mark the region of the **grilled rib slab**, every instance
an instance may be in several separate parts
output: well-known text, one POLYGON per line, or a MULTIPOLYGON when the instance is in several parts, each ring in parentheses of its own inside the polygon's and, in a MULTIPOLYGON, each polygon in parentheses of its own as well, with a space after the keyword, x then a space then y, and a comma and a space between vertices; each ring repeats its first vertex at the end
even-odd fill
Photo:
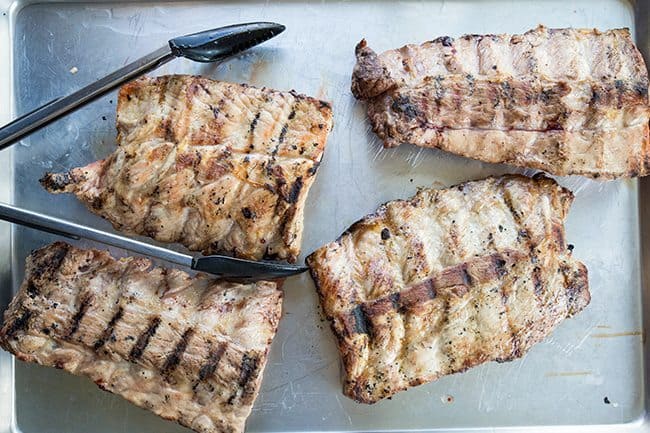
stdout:
POLYGON ((150 260, 139 258, 114 259, 105 251, 79 249, 60 242, 33 252, 27 259, 26 277, 4 316, 4 323, 0 331, 0 345, 21 360, 59 368, 74 374, 87 376, 103 389, 119 395, 137 405, 202 433, 228 433, 243 432, 245 423, 259 390, 268 351, 280 318, 282 295, 274 282, 261 282, 247 285, 219 282, 203 275, 193 278, 179 270, 151 267, 150 260))
POLYGON ((573 198, 571 193, 550 179, 508 176, 466 183, 444 190, 422 189, 411 199, 388 202, 375 213, 357 222, 337 240, 315 251, 307 260, 320 297, 321 304, 337 338, 345 369, 344 393, 359 402, 373 403, 397 392, 488 361, 508 361, 521 357, 535 344, 551 333, 562 320, 581 311, 590 301, 586 267, 573 258, 565 243, 563 223, 573 198))
POLYGON ((541 26, 522 35, 467 35, 457 39, 446 37, 377 54, 361 40, 356 49, 357 62, 352 76, 352 91, 357 98, 368 100, 368 113, 373 129, 389 148, 404 142, 426 147, 434 147, 460 155, 493 163, 503 163, 540 169, 556 175, 578 174, 598 178, 646 176, 650 166, 649 145, 648 74, 642 57, 625 28, 606 31, 575 29, 549 29, 541 26))
POLYGON ((273 258, 295 260, 299 252, 303 227, 303 212, 308 191, 314 179, 332 123, 330 104, 291 92, 283 92, 215 81, 195 76, 165 76, 139 79, 124 86, 119 93, 117 112, 118 148, 107 158, 64 173, 48 174, 40 181, 52 193, 72 192, 94 212, 109 220, 117 229, 131 233, 143 234, 164 242, 178 242, 207 254, 223 252, 250 259, 273 258))

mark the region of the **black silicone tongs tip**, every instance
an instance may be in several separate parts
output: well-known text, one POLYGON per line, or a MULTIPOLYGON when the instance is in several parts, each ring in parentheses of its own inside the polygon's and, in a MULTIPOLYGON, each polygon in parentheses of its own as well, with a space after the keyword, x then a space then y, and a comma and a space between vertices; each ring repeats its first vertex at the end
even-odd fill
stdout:
POLYGON ((215 62, 239 53, 264 42, 283 32, 286 27, 280 24, 271 22, 254 22, 228 26, 179 37, 170 40, 169 45, 173 54, 178 57, 183 57, 200 62, 215 62))
POLYGON ((309 269, 304 266, 268 261, 251 261, 237 258, 220 256, 201 256, 193 258, 191 268, 195 270, 211 273, 215 273, 215 269, 219 270, 218 274, 223 278, 233 278, 239 280, 270 280, 283 278, 305 272, 309 269))

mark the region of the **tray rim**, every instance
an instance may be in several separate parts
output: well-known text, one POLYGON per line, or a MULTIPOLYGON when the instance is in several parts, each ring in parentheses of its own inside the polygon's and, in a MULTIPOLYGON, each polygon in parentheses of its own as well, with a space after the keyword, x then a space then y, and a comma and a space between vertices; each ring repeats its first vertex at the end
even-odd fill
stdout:
MULTIPOLYGON (((643 367, 644 385, 643 390, 644 410, 637 419, 625 423, 611 424, 502 427, 454 428, 448 431, 461 432, 494 431, 499 432, 560 432, 570 430, 577 432, 650 432, 650 361, 650 348, 646 343, 650 322, 650 296, 647 289, 650 278, 650 176, 634 180, 638 185, 638 215, 640 250, 639 254, 641 287, 643 338, 643 367)), ((9 101, 9 104, 0 104, 0 125, 7 123, 15 116, 14 74, 13 49, 16 18, 22 9, 31 5, 59 3, 64 4, 84 3, 107 4, 137 4, 156 3, 156 0, 0 0, 0 101, 9 101)), ((11 379, 8 387, 0 387, 0 433, 21 432, 17 424, 14 357, 0 349, 0 371, 9 368, 11 379)), ((631 8, 635 25, 635 41, 647 64, 650 65, 650 0, 618 0, 631 8)), ((13 230, 6 224, 0 224, 0 287, 12 284, 12 258, 13 230)), ((0 172, 4 175, 0 180, 0 201, 13 202, 12 182, 4 182, 3 179, 13 179, 13 152, 11 148, 0 152, 0 172)), ((0 290, 0 312, 4 310, 9 300, 4 298, 0 290)), ((165 0, 172 3, 191 3, 196 0, 165 0)), ((349 430, 354 433, 360 430, 349 430)))
MULTIPOLYGON (((0 8, 2 12, 0 19, 0 100, 8 101, 8 104, 0 104, 0 122, 4 124, 12 119, 15 103, 13 90, 13 29, 11 25, 15 12, 16 2, 11 0, 0 0, 0 8)), ((10 386, 6 389, 0 388, 0 400, 9 404, 0 404, 0 432, 17 431, 15 415, 14 358, 4 351, 0 351, 0 370, 8 369, 11 379, 10 386)), ((11 285, 11 262, 12 238, 10 226, 3 224, 0 228, 0 286, 11 285)), ((0 153, 0 173, 8 173, 8 178, 13 179, 13 150, 9 148, 0 153)), ((10 182, 0 182, 0 200, 9 202, 13 202, 13 193, 10 182)), ((0 294, 0 308, 4 306, 10 299, 4 299, 0 294)))

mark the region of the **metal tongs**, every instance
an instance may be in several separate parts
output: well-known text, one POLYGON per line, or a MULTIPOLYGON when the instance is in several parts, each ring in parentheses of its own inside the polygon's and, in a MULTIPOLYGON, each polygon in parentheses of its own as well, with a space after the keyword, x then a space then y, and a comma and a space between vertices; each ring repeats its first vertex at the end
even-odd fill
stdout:
POLYGON ((286 29, 283 25, 265 22, 257 22, 228 26, 170 39, 167 45, 123 67, 101 79, 67 96, 53 100, 0 128, 0 151, 27 135, 107 93, 121 85, 178 57, 184 57, 191 60, 204 63, 217 62, 244 51, 276 36, 286 29))
POLYGON ((125 249, 136 253, 154 257, 199 271, 210 273, 226 279, 233 280, 250 281, 281 278, 307 271, 305 267, 267 261, 253 261, 218 255, 201 256, 195 257, 172 250, 67 221, 16 207, 8 204, 0 203, 0 219, 50 233, 77 240, 83 238, 125 249))
MULTIPOLYGON (((103 95, 124 83, 160 66, 177 57, 183 57, 200 62, 218 62, 261 43, 280 33, 286 28, 280 24, 259 22, 228 26, 171 39, 167 45, 68 96, 56 99, 13 121, 0 129, 0 151, 27 135, 103 95)), ((250 281, 281 278, 307 271, 305 267, 267 261, 253 261, 217 255, 195 257, 168 249, 41 214, 6 204, 0 203, 0 219, 73 239, 83 238, 125 249, 141 254, 151 256, 196 270, 213 274, 229 280, 250 281)))

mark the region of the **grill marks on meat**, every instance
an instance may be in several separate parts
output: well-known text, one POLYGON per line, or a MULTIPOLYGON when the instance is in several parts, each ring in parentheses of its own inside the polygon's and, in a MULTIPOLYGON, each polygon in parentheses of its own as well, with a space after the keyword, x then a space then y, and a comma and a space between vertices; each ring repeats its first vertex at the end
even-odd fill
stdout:
POLYGON ((434 147, 460 155, 493 163, 503 163, 540 169, 559 175, 577 174, 598 178, 646 176, 650 167, 649 144, 648 76, 643 58, 634 45, 627 29, 608 30, 550 29, 541 26, 522 35, 466 35, 456 40, 446 37, 377 54, 362 41, 356 48, 357 62, 352 77, 352 91, 357 98, 367 100, 370 122, 386 147, 394 147, 404 142, 426 147, 434 147))
POLYGON ((305 201, 323 153, 327 136, 332 126, 332 112, 328 103, 291 92, 283 92, 215 81, 194 76, 166 76, 137 80, 124 86, 119 93, 117 112, 118 149, 106 159, 59 174, 47 173, 41 182, 52 193, 72 192, 94 212, 109 220, 118 230, 146 235, 164 242, 179 242, 191 249, 207 253, 224 252, 250 259, 275 258, 295 261, 300 249, 305 201))
POLYGON ((63 243, 55 243, 34 252, 28 257, 25 281, 6 312, 0 334, 0 345, 22 360, 63 369, 74 374, 87 376, 103 389, 120 395, 138 406, 149 409, 163 418, 176 421, 199 432, 211 433, 242 432, 259 389, 268 351, 281 314, 281 293, 274 283, 239 284, 220 282, 201 276, 193 278, 181 271, 151 267, 150 261, 139 258, 114 259, 105 251, 78 249, 63 243))
POLYGON ((590 301, 585 265, 573 259, 565 243, 563 223, 573 198, 571 193, 545 177, 506 176, 465 183, 444 190, 422 189, 411 199, 388 202, 373 214, 356 223, 337 240, 315 251, 307 260, 320 297, 321 304, 337 338, 345 369, 344 393, 359 402, 373 403, 397 392, 488 361, 508 361, 522 356, 535 344, 551 333, 562 320, 580 312, 590 301))
POLYGON ((134 344, 129 353, 129 359, 132 361, 137 361, 142 355, 148 344, 150 339, 155 333, 161 321, 159 317, 153 317, 150 321, 147 329, 142 333, 138 336, 135 344, 134 344))

